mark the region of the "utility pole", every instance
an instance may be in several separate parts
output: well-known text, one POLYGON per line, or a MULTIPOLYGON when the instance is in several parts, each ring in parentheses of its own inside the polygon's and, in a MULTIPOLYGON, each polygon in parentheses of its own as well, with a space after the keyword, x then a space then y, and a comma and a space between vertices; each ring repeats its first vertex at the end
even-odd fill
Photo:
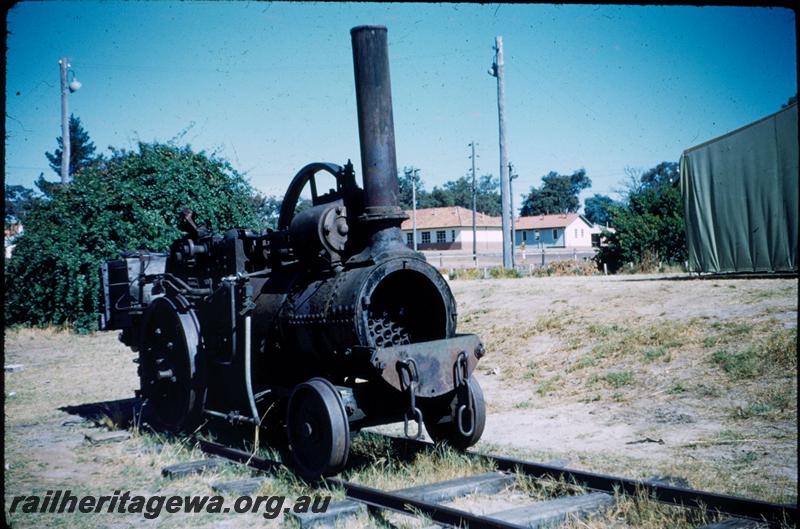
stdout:
POLYGON ((473 140, 469 145, 471 148, 471 159, 472 163, 471 167, 472 181, 472 246, 473 262, 477 264, 477 253, 476 230, 476 200, 477 190, 476 175, 475 160, 476 156, 475 151, 475 146, 476 144, 473 140))
POLYGON ((513 169, 513 165, 509 162, 508 166, 509 176, 509 190, 510 206, 511 216, 510 220, 511 224, 511 232, 512 248, 511 259, 512 267, 515 267, 515 250, 516 246, 515 225, 515 213, 513 197, 513 180, 517 178, 519 174, 514 174, 513 169))
POLYGON ((510 212, 509 191, 510 186, 507 168, 507 154, 505 138, 505 96, 504 73, 503 42, 501 36, 495 36, 495 61, 488 73, 497 78, 498 115, 499 129, 500 171, 501 195, 501 214, 503 238, 503 267, 509 269, 512 265, 512 242, 510 238, 508 221, 510 212))
POLYGON ((69 88, 67 82, 67 74, 69 65, 66 57, 61 57, 58 62, 60 66, 61 107, 62 135, 61 181, 63 185, 67 185, 69 174, 70 146, 70 140, 68 118, 68 100, 69 88))
POLYGON ((412 207, 413 211, 412 216, 412 225, 413 247, 414 251, 417 251, 417 240, 416 217, 416 185, 417 187, 419 169, 412 167, 411 171, 412 189, 412 207))
POLYGON ((419 169, 412 167, 404 167, 404 175, 411 181, 412 189, 412 233, 413 247, 414 251, 417 251, 417 240, 416 217, 416 188, 419 177, 418 175, 419 169))

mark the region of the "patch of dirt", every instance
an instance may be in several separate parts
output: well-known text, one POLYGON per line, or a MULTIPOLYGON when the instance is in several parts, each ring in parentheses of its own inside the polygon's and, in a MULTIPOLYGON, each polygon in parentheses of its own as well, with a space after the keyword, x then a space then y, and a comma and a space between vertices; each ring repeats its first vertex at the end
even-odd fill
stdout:
MULTIPOLYGON (((589 332, 590 325, 614 326, 635 331, 655 325, 689 326, 691 332, 709 332, 713 324, 750 326, 760 324, 769 329, 797 328, 797 280, 673 280, 654 276, 562 277, 459 281, 450 282, 460 308, 460 332, 476 332, 484 338, 488 351, 477 371, 490 410, 483 440, 498 450, 516 450, 524 453, 581 454, 580 458, 595 463, 598 457, 627 459, 615 469, 620 472, 637 467, 636 461, 662 468, 683 465, 691 475, 700 460, 714 469, 764 471, 767 484, 773 478, 797 493, 796 432, 797 424, 796 391, 788 411, 737 421, 730 410, 749 404, 757 392, 774 386, 770 376, 733 385, 707 358, 714 351, 694 344, 668 349, 662 358, 648 362, 619 352, 618 370, 632 370, 634 382, 617 389, 590 383, 593 367, 571 372, 576 360, 594 347, 606 344, 611 338, 589 332), (577 335, 581 343, 576 350, 569 342, 577 335), (628 444, 645 438, 664 441, 628 444), (543 321, 554 327, 541 329, 543 321), (541 327, 529 337, 530 328, 541 327)), ((747 334, 731 338, 735 346, 755 341, 754 337, 747 334)), ((725 485, 706 479, 707 487, 723 491, 725 485)), ((783 374, 796 380, 796 372, 783 374)))
MULTIPOLYGON (((560 459, 574 467, 644 478, 659 473, 687 477, 692 486, 774 500, 797 497, 797 373, 771 371, 737 381, 711 360, 714 351, 756 345, 770 330, 789 329, 797 334, 797 282, 793 280, 670 280, 657 276, 600 276, 451 281, 459 309, 459 331, 479 333, 489 352, 475 371, 486 396, 489 411, 484 437, 476 448, 544 461, 560 459)), ((209 493, 209 477, 167 484, 158 476, 160 465, 188 458, 179 445, 165 445, 171 452, 154 450, 138 437, 120 444, 88 446, 83 432, 98 427, 60 409, 75 405, 131 398, 138 383, 132 353, 117 341, 116 333, 81 336, 47 330, 20 329, 5 332, 5 363, 24 365, 24 370, 5 374, 6 509, 12 496, 62 487, 105 494, 120 488, 156 493, 166 491, 209 493)), ((190 522, 199 526, 246 525, 253 519, 182 518, 180 523, 99 516, 79 519, 89 526, 185 525, 190 522)), ((39 525, 57 524, 57 519, 27 518, 39 525)), ((400 434, 403 427, 391 424, 382 430, 400 434)))

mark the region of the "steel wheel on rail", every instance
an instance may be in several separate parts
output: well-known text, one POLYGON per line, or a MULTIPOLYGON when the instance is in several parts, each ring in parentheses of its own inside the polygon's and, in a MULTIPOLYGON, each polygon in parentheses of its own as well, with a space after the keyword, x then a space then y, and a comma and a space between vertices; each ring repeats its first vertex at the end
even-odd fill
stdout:
POLYGON ((428 434, 435 443, 444 443, 459 449, 465 449, 477 443, 484 431, 486 416, 486 407, 482 390, 475 377, 470 377, 467 381, 466 391, 462 390, 457 390, 446 406, 430 407, 424 411, 423 421, 428 434), (470 405, 474 411, 474 415, 466 413, 470 405), (459 413, 461 417, 461 428, 459 424, 459 413))
POLYGON ((198 425, 201 417, 205 396, 205 384, 202 379, 202 371, 196 363, 200 342, 197 322, 193 312, 185 308, 179 299, 165 298, 156 299, 145 312, 142 330, 139 373, 146 417, 152 426, 158 429, 174 433, 190 431, 198 425))
POLYGON ((348 457, 350 438, 349 425, 344 405, 341 396, 330 382, 321 378, 314 378, 295 387, 289 398, 286 423, 288 437, 293 459, 301 476, 311 479, 336 474, 344 468, 348 457))

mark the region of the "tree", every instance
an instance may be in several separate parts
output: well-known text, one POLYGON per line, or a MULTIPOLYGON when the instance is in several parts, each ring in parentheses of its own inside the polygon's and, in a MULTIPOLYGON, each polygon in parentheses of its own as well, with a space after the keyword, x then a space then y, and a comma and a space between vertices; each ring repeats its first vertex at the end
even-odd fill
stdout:
POLYGON ((542 184, 541 188, 531 187, 529 194, 523 201, 521 211, 521 216, 530 216, 563 213, 577 212, 580 206, 579 193, 583 190, 591 187, 591 181, 584 169, 575 170, 572 175, 562 175, 552 171, 542 177, 542 184))
POLYGON ((166 251, 172 241, 182 235, 177 226, 178 214, 183 207, 192 208, 198 221, 208 221, 214 229, 221 230, 236 227, 260 228, 250 200, 253 188, 226 161, 194 152, 188 147, 139 143, 137 151, 115 150, 103 164, 93 164, 76 173, 74 181, 48 200, 43 201, 28 214, 24 231, 6 267, 5 282, 6 301, 5 312, 7 322, 39 325, 67 324, 80 331, 95 329, 98 304, 98 267, 104 260, 118 258, 120 251, 142 249, 166 251))
MULTIPOLYGON (((424 189, 424 181, 420 178, 417 183, 416 196, 418 209, 427 208, 460 206, 472 210, 472 176, 463 176, 458 179, 446 182, 441 187, 435 186, 431 192, 424 189)), ((476 211, 491 215, 500 215, 499 181, 489 174, 480 176, 477 180, 476 211)), ((412 209, 412 188, 411 175, 405 172, 399 176, 399 199, 401 208, 408 210, 412 209)))
MULTIPOLYGON (((399 201, 401 209, 412 210, 413 192, 412 187, 413 185, 412 180, 413 176, 410 169, 405 169, 399 176, 399 201)), ((417 208, 432 207, 428 205, 422 205, 430 202, 430 195, 424 188, 424 181, 419 177, 416 184, 416 190, 417 208)))
POLYGON ((48 200, 53 198, 57 192, 61 190, 63 186, 64 187, 61 181, 49 181, 44 178, 44 174, 40 173, 39 178, 35 181, 35 185, 42 195, 44 199, 48 200))
MULTIPOLYGON (((477 188, 476 195, 476 211, 494 216, 501 215, 501 203, 499 191, 499 181, 490 175, 483 175, 476 179, 477 188)), ((463 176, 456 180, 447 182, 443 185, 443 189, 451 198, 452 205, 463 207, 472 210, 472 180, 471 176, 463 176)))
POLYGON ((658 192, 664 187, 674 187, 678 185, 680 178, 679 165, 675 162, 663 162, 641 174, 640 180, 643 189, 651 189, 658 192))
POLYGON ((605 225, 610 222, 610 207, 617 203, 608 196, 604 195, 596 194, 586 199, 584 205, 584 215, 590 222, 601 225, 605 225))
POLYGON ((41 199, 34 195, 35 191, 20 185, 11 185, 5 184, 5 224, 6 228, 11 224, 18 223, 25 224, 26 218, 31 211, 40 203, 41 199))
MULTIPOLYGON (((257 193, 247 199, 253 209, 258 220, 264 228, 277 229, 283 197, 279 197, 274 195, 264 195, 257 193)), ((312 206, 311 200, 300 197, 295 208, 295 214, 296 214, 312 206)))
POLYGON ((685 261, 686 249, 684 215, 679 187, 677 164, 672 162, 663 162, 640 174, 638 185, 630 186, 624 201, 609 207, 610 222, 615 228, 615 233, 603 232, 607 245, 602 247, 595 258, 599 263, 606 262, 611 270, 616 270, 626 262, 638 263, 645 268, 654 268, 658 262, 672 263, 685 261))
MULTIPOLYGON (((74 175, 83 170, 100 158, 95 155, 95 145, 90 139, 89 134, 83 128, 79 118, 71 114, 68 122, 70 141, 69 175, 74 175)), ((63 139, 60 135, 56 140, 58 146, 53 153, 47 152, 45 154, 53 171, 60 175, 63 151, 63 139)))

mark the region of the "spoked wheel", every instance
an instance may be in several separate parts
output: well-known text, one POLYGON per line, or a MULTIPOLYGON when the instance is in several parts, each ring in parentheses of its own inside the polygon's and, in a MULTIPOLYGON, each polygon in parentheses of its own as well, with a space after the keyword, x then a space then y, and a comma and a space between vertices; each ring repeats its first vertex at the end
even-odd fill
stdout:
POLYGON ((155 428, 175 433, 190 431, 199 424, 205 393, 205 385, 201 379, 195 362, 199 341, 196 322, 191 312, 180 312, 172 299, 160 298, 151 305, 146 315, 141 342, 140 365, 141 386, 148 418, 155 428))
POLYGON ((486 408, 482 390, 475 377, 470 377, 467 381, 467 389, 456 390, 455 396, 450 400, 449 405, 428 408, 425 412, 423 420, 428 433, 434 442, 441 442, 462 450, 467 448, 478 442, 484 430, 486 417, 486 408), (475 414, 469 413, 470 404, 475 414), (459 423, 459 415, 461 415, 461 419, 459 423))
POLYGON ((295 387, 289 398, 287 416, 287 431, 293 459, 302 476, 311 479, 338 473, 346 464, 350 441, 348 420, 342 399, 335 387, 327 380, 320 378, 314 378, 295 387))

